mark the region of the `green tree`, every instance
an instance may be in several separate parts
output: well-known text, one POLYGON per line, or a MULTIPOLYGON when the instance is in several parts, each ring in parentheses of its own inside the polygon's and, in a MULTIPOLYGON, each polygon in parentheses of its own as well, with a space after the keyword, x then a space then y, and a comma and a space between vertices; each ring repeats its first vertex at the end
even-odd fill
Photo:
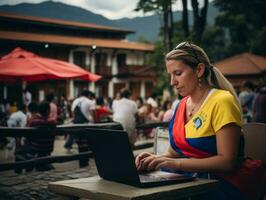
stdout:
POLYGON ((211 27, 207 27, 203 34, 202 39, 202 48, 205 50, 211 61, 211 62, 215 62, 224 58, 225 57, 225 53, 226 43, 228 43, 227 39, 225 36, 225 34, 222 28, 218 26, 209 26, 211 27))
POLYGON ((154 53, 150 55, 149 59, 149 64, 156 67, 157 74, 158 79, 156 89, 156 93, 162 93, 163 89, 168 88, 170 89, 168 75, 166 72, 164 58, 165 52, 169 52, 173 47, 173 43, 177 44, 185 40, 193 41, 196 43, 200 43, 206 26, 206 20, 208 5, 208 0, 204 0, 203 5, 200 9, 199 5, 198 0, 191 0, 193 7, 193 14, 194 24, 190 31, 190 28, 189 30, 188 17, 187 0, 182 0, 183 8, 182 21, 173 23, 172 4, 177 0, 139 0, 137 6, 136 11, 142 10, 144 13, 151 12, 155 12, 163 16, 163 25, 160 30, 159 38, 163 38, 163 41, 158 40, 155 44, 155 49, 154 53))
MULTIPOLYGON (((155 49, 153 53, 149 56, 148 60, 150 65, 155 66, 157 74, 158 79, 157 80, 157 84, 155 88, 155 92, 158 94, 162 94, 163 90, 167 89, 171 92, 172 92, 172 88, 169 84, 169 77, 166 71, 165 66, 165 55, 163 51, 163 42, 159 40, 153 45, 155 45, 155 49)), ((177 44, 185 40, 186 40, 186 38, 182 29, 182 22, 180 21, 174 23, 174 27, 173 34, 174 32, 173 43, 177 44)), ((160 34, 161 36, 163 34, 163 30, 161 27, 159 35, 160 34)))
POLYGON ((264 27, 260 30, 256 32, 258 33, 255 34, 254 40, 252 40, 250 44, 251 50, 254 53, 259 55, 266 56, 266 27, 264 27))
POLYGON ((199 8, 199 4, 198 0, 191 0, 191 2, 193 10, 193 29, 192 36, 194 43, 199 44, 201 44, 201 41, 203 33, 206 27, 206 20, 208 8, 208 4, 209 2, 208 0, 204 0, 202 8, 199 8))
POLYGON ((216 25, 220 27, 228 33, 228 37, 230 40, 225 50, 225 56, 230 56, 238 53, 247 52, 253 52, 262 55, 266 55, 265 48, 265 32, 266 22, 265 18, 266 16, 265 12, 266 2, 265 0, 255 0, 251 1, 247 0, 215 0, 214 2, 216 6, 220 9, 221 13, 216 19, 216 25))
POLYGON ((189 37, 190 34, 189 29, 188 16, 187 1, 188 0, 182 0, 183 9, 182 16, 182 24, 184 35, 185 37, 189 37))
POLYGON ((173 48, 172 40, 173 34, 173 21, 172 4, 177 0, 139 0, 139 1, 135 10, 138 11, 142 10, 144 13, 151 12, 155 12, 163 16, 163 34, 165 51, 167 52, 173 48))

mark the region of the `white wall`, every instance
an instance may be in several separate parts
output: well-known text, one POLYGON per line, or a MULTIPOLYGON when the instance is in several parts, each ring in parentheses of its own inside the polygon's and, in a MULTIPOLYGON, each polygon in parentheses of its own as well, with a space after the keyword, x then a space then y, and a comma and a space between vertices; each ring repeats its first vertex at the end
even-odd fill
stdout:
POLYGON ((144 52, 138 52, 132 51, 128 51, 127 54, 127 62, 125 62, 129 65, 143 65, 144 63, 144 52))
MULTIPOLYGON (((96 49, 91 55, 91 48, 89 47, 80 47, 71 51, 69 57, 69 62, 73 63, 73 52, 78 51, 84 51, 86 54, 86 66, 90 67, 89 71, 93 73, 96 71, 95 66, 96 62, 95 61, 95 53, 107 53, 107 66, 108 66, 112 67, 111 71, 113 76, 114 75, 118 73, 117 62, 117 55, 121 53, 125 53, 126 55, 126 64, 129 65, 143 65, 144 63, 144 52, 131 51, 125 50, 116 50, 115 53, 113 49, 102 49, 96 48, 96 49)), ((109 81, 108 88, 108 96, 113 97, 114 97, 114 93, 113 95, 114 89, 114 83, 125 82, 128 86, 129 82, 126 80, 122 80, 115 77, 109 81)), ((73 80, 68 86, 70 87, 69 90, 72 93, 68 96, 74 97, 75 89, 73 85, 73 80)), ((97 92, 98 90, 94 83, 90 83, 88 88, 94 92, 97 92)), ((140 96, 145 96, 145 86, 144 82, 142 82, 141 87, 141 92, 140 96)))

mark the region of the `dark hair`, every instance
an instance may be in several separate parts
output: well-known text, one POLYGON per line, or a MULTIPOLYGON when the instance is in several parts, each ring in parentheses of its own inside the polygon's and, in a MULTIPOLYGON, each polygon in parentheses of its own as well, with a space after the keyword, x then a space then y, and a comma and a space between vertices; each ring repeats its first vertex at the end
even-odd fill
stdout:
POLYGON ((43 101, 39 104, 38 109, 40 115, 45 117, 49 116, 50 112, 50 105, 48 101, 43 101))
POLYGON ((82 90, 81 95, 82 96, 88 97, 90 95, 90 91, 88 90, 82 90))
POLYGON ((157 93, 158 92, 153 91, 151 95, 152 98, 156 98, 158 96, 157 93))
POLYGON ((168 104, 173 102, 170 102, 172 101, 167 100, 163 103, 163 107, 162 107, 164 111, 167 111, 168 108, 168 104))
POLYGON ((139 100, 141 104, 142 105, 143 105, 143 101, 142 97, 137 97, 136 100, 139 100))
POLYGON ((122 90, 121 88, 120 94, 122 98, 125 97, 125 98, 129 98, 131 95, 131 93, 128 89, 124 88, 122 90))
POLYGON ((54 94, 53 93, 49 93, 46 97, 46 101, 51 102, 52 102, 54 98, 54 94))
POLYGON ((26 87, 23 89, 23 93, 29 91, 28 87, 26 87))
POLYGON ((17 108, 18 106, 18 110, 20 110, 24 112, 26 112, 26 110, 27 106, 24 104, 18 104, 17 108))
POLYGON ((245 87, 251 90, 254 90, 254 85, 251 81, 247 81, 244 83, 244 87, 245 87))
POLYGON ((28 110, 32 113, 34 113, 38 112, 38 104, 34 102, 31 102, 28 106, 28 110))
POLYGON ((103 97, 98 97, 96 100, 96 104, 99 105, 104 105, 104 101, 103 97))
POLYGON ((89 96, 88 94, 89 98, 95 99, 96 96, 95 93, 94 93, 90 91, 89 92, 89 96))

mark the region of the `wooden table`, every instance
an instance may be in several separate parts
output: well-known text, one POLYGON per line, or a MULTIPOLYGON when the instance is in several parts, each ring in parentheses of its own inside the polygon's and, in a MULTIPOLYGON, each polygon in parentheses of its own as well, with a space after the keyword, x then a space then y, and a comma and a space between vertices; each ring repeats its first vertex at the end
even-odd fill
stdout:
POLYGON ((48 187, 51 191, 61 195, 62 199, 73 199, 84 198, 98 200, 152 200, 156 199, 165 200, 175 200, 181 198, 186 198, 208 192, 216 188, 218 181, 214 180, 202 179, 197 179, 193 181, 189 182, 157 187, 147 188, 139 188, 127 185, 109 181, 101 179, 99 176, 92 177, 72 180, 68 180, 49 183, 48 187))

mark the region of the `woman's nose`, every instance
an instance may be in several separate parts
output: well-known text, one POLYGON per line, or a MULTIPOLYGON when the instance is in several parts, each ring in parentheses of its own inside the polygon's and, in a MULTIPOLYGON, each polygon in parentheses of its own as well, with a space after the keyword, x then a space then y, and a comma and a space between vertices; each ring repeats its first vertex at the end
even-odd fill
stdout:
POLYGON ((171 86, 175 85, 177 81, 176 80, 174 75, 171 75, 170 80, 170 82, 171 86))

